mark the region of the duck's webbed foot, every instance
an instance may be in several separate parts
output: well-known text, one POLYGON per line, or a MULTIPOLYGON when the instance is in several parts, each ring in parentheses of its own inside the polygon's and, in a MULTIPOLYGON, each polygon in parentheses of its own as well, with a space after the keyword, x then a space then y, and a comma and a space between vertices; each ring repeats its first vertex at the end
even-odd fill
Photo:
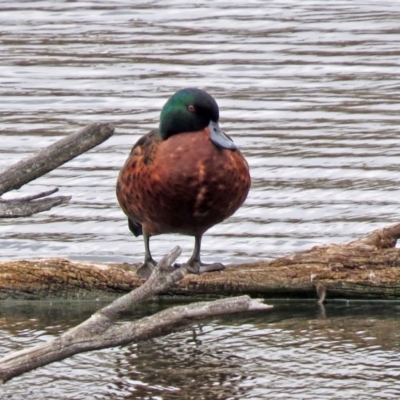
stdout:
POLYGON ((205 272, 217 271, 226 269, 224 265, 220 263, 203 263, 199 261, 189 261, 188 263, 180 264, 175 264, 176 267, 182 267, 186 268, 189 273, 197 274, 201 274, 205 272))
POLYGON ((148 259, 150 260, 146 260, 137 270, 136 273, 138 277, 144 279, 148 279, 151 275, 153 271, 157 264, 153 259, 148 259))

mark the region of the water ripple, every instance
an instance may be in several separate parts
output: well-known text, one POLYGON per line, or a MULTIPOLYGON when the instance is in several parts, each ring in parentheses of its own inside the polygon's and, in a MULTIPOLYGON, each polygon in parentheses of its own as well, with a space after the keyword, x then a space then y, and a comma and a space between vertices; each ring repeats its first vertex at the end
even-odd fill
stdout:
MULTIPOLYGON (((294 2, 250 0, 242 4, 225 0, 193 3, 172 0, 141 2, 21 2, 2 4, 0 16, 0 107, 1 169, 93 121, 109 121, 116 125, 116 135, 105 143, 19 190, 20 195, 59 187, 61 194, 73 196, 70 204, 21 220, 0 220, 1 258, 56 256, 105 261, 140 261, 143 255, 143 243, 130 235, 114 194, 116 176, 136 138, 157 125, 160 108, 171 93, 185 86, 199 86, 212 92, 221 107, 221 127, 232 135, 249 161, 253 183, 247 202, 234 216, 206 233, 203 246, 204 258, 228 263, 275 257, 327 242, 346 242, 398 220, 398 97, 400 64, 398 51, 400 8, 396 1, 339 1, 322 5, 317 1, 294 2)), ((189 331, 152 343, 76 357, 79 362, 66 361, 61 371, 55 366, 32 375, 27 381, 30 393, 51 398, 54 389, 65 398, 105 398, 103 388, 90 385, 94 380, 107 382, 107 396, 139 398, 150 395, 178 398, 183 390, 200 399, 202 393, 212 393, 210 398, 399 398, 396 338, 391 337, 392 349, 382 349, 384 341, 364 330, 349 334, 335 326, 329 329, 305 324, 301 333, 297 319, 292 327, 255 321, 241 325, 206 325, 199 347, 189 331), (53 371, 58 371, 65 389, 61 389, 53 371)), ((186 258, 193 248, 193 239, 171 235, 152 239, 153 253, 158 258, 176 244, 182 245, 186 258)), ((42 325, 31 325, 25 331, 6 323, 16 343, 42 338, 49 334, 42 325)), ((26 397, 27 387, 17 388, 22 380, 15 380, 13 399, 26 397)))

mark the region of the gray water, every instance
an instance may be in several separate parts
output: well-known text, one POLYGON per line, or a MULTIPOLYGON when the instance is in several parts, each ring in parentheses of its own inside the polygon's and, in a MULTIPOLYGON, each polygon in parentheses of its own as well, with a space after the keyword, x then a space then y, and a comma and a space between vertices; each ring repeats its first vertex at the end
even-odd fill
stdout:
MULTIPOLYGON (((209 1, 185 2, 181 0, 160 1, 0 2, 0 168, 6 167, 93 121, 110 121, 117 127, 113 138, 5 198, 31 194, 57 187, 62 195, 73 195, 70 204, 28 218, 0 221, 0 259, 58 256, 87 260, 140 262, 143 256, 142 240, 131 236, 114 194, 116 176, 136 139, 157 125, 160 108, 171 94, 182 87, 195 86, 208 90, 219 102, 222 128, 232 136, 250 163, 253 187, 243 207, 231 218, 209 230, 204 237, 202 254, 205 261, 240 262, 273 258, 324 243, 351 241, 375 229, 398 221, 398 143, 400 71, 400 2, 394 1, 209 1)), ((1 388, 4 398, 68 398, 283 398, 337 399, 400 398, 396 304, 386 303, 378 305, 328 304, 325 314, 312 302, 298 305, 282 303, 267 315, 235 317, 205 322, 200 342, 193 342, 191 329, 149 343, 81 355, 18 378, 1 388)), ((1 353, 46 339, 83 319, 99 305, 74 304, 53 308, 45 304, 53 313, 38 310, 6 303, 3 312, 11 307, 11 316, 1 317, 1 353)), ((157 259, 178 243, 183 249, 183 259, 191 255, 193 239, 169 234, 152 239, 152 252, 157 259)))
MULTIPOLYGON (((52 364, 6 383, 0 390, 1 398, 17 400, 35 399, 252 399, 399 399, 400 360, 398 355, 400 348, 400 303, 374 303, 342 302, 328 304, 324 310, 312 302, 297 302, 273 301, 274 308, 271 312, 248 315, 243 314, 206 321, 165 337, 128 346, 81 354, 60 362, 52 364)), ((47 303, 43 302, 5 304, 0 311, 0 319, 4 328, 0 330, 1 352, 25 347, 50 338, 77 324, 101 306, 98 302, 47 303)), ((173 303, 165 302, 151 304, 134 312, 132 318, 157 311, 173 303)))

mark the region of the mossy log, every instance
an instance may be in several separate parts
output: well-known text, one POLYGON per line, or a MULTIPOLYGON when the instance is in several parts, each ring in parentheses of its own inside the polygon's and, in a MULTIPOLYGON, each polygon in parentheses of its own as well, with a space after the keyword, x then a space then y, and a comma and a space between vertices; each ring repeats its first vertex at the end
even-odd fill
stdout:
MULTIPOLYGON (((198 275, 188 274, 162 295, 204 297, 247 294, 252 296, 275 297, 302 297, 317 298, 317 291, 321 297, 326 292, 327 300, 336 298, 369 299, 400 299, 400 250, 395 247, 397 239, 400 235, 400 223, 378 230, 359 240, 345 244, 334 244, 319 246, 271 261, 261 261, 237 265, 230 265, 226 270, 198 275)), ((7 261, 0 262, 0 299, 37 299, 54 298, 105 299, 127 292, 141 285, 144 281, 136 276, 135 271, 140 264, 103 264, 72 261, 64 258, 52 258, 48 259, 7 261)))

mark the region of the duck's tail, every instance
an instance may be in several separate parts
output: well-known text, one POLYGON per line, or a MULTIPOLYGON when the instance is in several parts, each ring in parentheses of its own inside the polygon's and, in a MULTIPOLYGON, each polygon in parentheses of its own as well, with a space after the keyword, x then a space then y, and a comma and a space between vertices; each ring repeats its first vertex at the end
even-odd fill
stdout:
POLYGON ((135 237, 142 235, 143 233, 142 225, 138 222, 132 220, 128 218, 128 225, 131 232, 133 233, 135 237))

